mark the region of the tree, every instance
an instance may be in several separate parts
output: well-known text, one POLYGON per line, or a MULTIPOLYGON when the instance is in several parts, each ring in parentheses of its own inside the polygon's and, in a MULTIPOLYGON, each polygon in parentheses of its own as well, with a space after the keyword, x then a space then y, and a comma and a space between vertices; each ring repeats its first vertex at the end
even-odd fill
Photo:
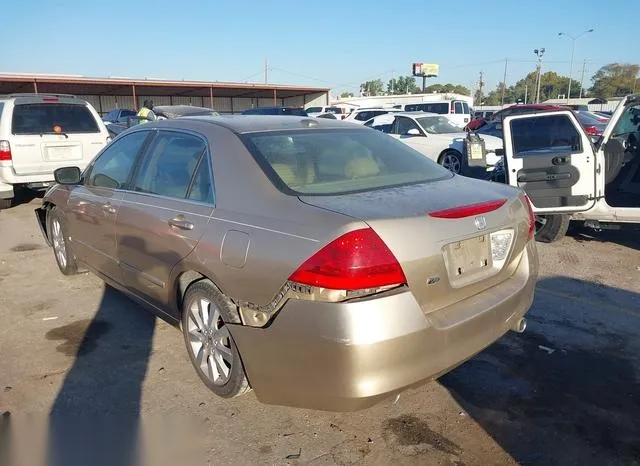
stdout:
POLYGON ((368 81, 360 85, 360 90, 363 95, 369 96, 373 96, 382 95, 384 92, 384 86, 383 82, 379 79, 376 80, 368 81))
MULTIPOLYGON (((537 73, 535 71, 528 74, 511 86, 505 87, 502 82, 497 85, 496 89, 488 93, 484 99, 485 105, 501 105, 503 102, 502 96, 504 87, 504 104, 523 103, 535 103, 536 95, 536 91, 537 73)), ((541 75, 540 92, 540 102, 550 99, 554 99, 561 95, 566 96, 568 89, 569 78, 550 71, 541 75)), ((578 97, 580 92, 580 85, 578 81, 572 79, 571 93, 571 98, 578 97)))
POLYGON ((340 98, 344 99, 345 98, 350 98, 354 96, 354 94, 350 92, 342 92, 344 93, 340 94, 340 98))
POLYGON ((600 98, 607 98, 611 97, 622 96, 633 93, 637 90, 637 83, 640 66, 636 64, 627 64, 613 63, 601 67, 592 78, 593 85, 589 92, 594 96, 600 98))
POLYGON ((406 94, 410 94, 419 93, 420 89, 415 80, 414 76, 401 76, 398 78, 389 80, 387 87, 387 93, 397 95, 406 94))
POLYGON ((453 93, 465 95, 469 96, 471 93, 468 88, 461 85, 456 85, 448 83, 449 84, 434 84, 426 87, 425 92, 430 93, 453 93))

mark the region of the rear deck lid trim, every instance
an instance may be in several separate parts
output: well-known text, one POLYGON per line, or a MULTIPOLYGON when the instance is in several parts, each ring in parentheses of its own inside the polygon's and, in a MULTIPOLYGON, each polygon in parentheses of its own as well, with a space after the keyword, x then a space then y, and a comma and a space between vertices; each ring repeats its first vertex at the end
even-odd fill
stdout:
POLYGON ((455 207, 427 213, 430 217, 448 219, 459 219, 483 214, 497 210, 507 202, 507 199, 498 199, 500 200, 495 200, 455 207))

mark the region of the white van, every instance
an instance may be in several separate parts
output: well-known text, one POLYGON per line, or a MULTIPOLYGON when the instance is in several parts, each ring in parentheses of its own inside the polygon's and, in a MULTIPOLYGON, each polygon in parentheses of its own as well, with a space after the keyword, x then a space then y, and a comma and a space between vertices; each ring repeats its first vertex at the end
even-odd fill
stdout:
POLYGON ((505 166, 506 182, 523 189, 530 199, 536 218, 536 238, 541 241, 552 242, 564 236, 571 220, 581 220, 589 227, 618 229, 626 225, 637 228, 640 223, 640 95, 625 97, 618 106, 599 141, 594 145, 572 111, 550 111, 510 116, 504 119, 505 166))
POLYGON ((429 102, 423 102, 404 104, 402 110, 407 112, 420 111, 440 114, 447 117, 455 126, 463 127, 471 121, 471 110, 469 105, 466 101, 460 100, 441 100, 443 101, 429 102))
POLYGON ((16 191, 21 188, 43 190, 54 183, 53 173, 57 168, 73 165, 83 169, 111 139, 105 125, 94 108, 84 100, 67 95, 33 94, 14 94, 0 98, 0 209, 10 207, 16 191))

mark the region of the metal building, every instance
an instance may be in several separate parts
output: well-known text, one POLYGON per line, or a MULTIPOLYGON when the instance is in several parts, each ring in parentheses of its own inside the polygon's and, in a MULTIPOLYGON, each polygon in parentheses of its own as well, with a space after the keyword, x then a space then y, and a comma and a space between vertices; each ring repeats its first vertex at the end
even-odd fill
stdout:
POLYGON ((90 102, 101 115, 115 108, 129 108, 138 109, 145 99, 152 99, 155 105, 189 105, 212 108, 221 113, 238 113, 253 107, 278 106, 304 107, 311 106, 329 105, 329 89, 269 84, 195 81, 176 81, 152 79, 110 78, 94 78, 72 75, 46 75, 0 74, 0 95, 15 93, 55 93, 76 95, 90 102))

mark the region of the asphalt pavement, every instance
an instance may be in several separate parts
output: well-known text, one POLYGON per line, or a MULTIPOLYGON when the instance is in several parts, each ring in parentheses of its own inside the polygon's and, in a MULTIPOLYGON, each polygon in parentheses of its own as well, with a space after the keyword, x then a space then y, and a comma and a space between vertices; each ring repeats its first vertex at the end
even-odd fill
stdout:
POLYGON ((252 393, 233 400, 218 399, 204 387, 190 365, 180 332, 88 274, 65 278, 58 271, 52 253, 41 237, 32 211, 41 202, 36 199, 0 213, 0 414, 0 464, 7 421, 25 436, 14 435, 12 451, 66 465, 83 463, 82 453, 101 451, 90 464, 134 464, 141 456, 156 464, 224 464, 399 465, 578 464, 585 465, 640 464, 640 236, 616 232, 598 233, 577 229, 557 244, 539 244, 541 274, 525 334, 510 333, 472 359, 445 376, 364 411, 353 413, 328 413, 259 404, 252 393))

